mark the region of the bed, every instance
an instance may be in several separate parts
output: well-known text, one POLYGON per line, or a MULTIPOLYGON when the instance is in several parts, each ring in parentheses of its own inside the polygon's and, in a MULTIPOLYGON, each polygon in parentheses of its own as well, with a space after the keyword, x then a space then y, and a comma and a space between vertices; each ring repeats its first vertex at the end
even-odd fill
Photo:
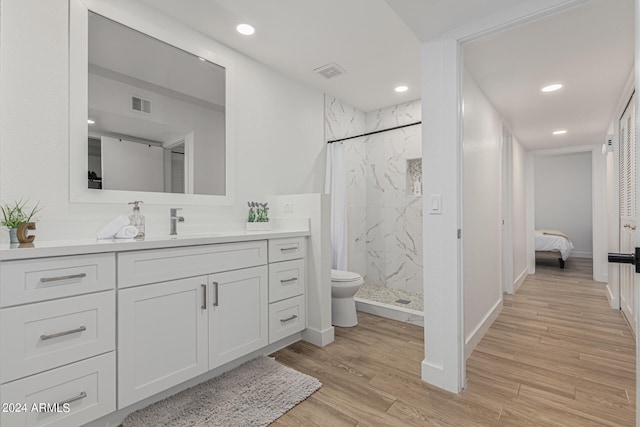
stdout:
POLYGON ((574 248, 574 246, 569 237, 560 231, 556 230, 535 230, 535 248, 536 252, 559 252, 561 256, 559 259, 560 268, 564 270, 565 262, 569 257, 574 248))

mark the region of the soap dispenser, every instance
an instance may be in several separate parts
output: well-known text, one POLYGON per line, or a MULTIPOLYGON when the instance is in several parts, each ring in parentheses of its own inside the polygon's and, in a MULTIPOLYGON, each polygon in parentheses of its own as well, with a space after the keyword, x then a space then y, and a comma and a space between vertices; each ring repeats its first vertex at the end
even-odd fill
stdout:
POLYGON ((133 209, 133 213, 129 216, 130 224, 138 229, 138 233, 135 237, 135 239, 144 239, 145 235, 145 218, 140 212, 139 203, 143 203, 143 201, 134 201, 129 203, 134 205, 133 209))

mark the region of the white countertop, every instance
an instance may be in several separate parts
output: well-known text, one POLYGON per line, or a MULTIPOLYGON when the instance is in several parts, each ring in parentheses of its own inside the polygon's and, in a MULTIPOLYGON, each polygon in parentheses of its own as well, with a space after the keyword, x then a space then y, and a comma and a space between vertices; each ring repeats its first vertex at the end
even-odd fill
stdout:
POLYGON ((257 232, 238 231, 233 231, 191 235, 186 234, 173 237, 165 236, 150 236, 142 240, 119 239, 99 240, 94 239, 50 241, 36 241, 32 244, 0 244, 0 260, 4 261, 59 256, 112 252, 117 252, 164 248, 169 248, 198 245, 216 244, 281 238, 310 236, 310 232, 306 230, 277 230, 257 232))

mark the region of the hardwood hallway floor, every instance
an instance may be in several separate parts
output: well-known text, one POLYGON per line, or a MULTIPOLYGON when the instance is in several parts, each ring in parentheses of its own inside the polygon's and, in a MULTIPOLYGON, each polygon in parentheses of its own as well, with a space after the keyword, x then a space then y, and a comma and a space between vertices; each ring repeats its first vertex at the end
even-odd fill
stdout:
POLYGON ((370 315, 359 313, 360 324, 354 328, 336 328, 336 341, 322 349, 301 341, 275 353, 276 360, 319 379, 324 384, 317 392, 275 422, 273 426, 363 426, 426 426, 433 425, 478 426, 510 425, 525 426, 633 426, 635 414, 635 342, 621 314, 609 308, 603 284, 592 281, 590 260, 570 259, 565 269, 560 271, 555 260, 537 265, 537 274, 528 278, 515 295, 505 297, 503 311, 467 361, 467 386, 459 396, 428 386, 420 380, 420 364, 423 358, 423 328, 370 315))

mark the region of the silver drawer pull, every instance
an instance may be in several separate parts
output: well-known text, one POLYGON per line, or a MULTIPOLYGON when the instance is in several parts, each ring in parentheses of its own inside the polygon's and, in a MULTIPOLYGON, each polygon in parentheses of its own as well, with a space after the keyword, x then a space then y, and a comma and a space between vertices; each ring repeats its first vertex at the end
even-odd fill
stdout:
POLYGON ((284 319, 280 319, 281 324, 282 323, 285 323, 292 320, 296 319, 299 316, 295 315, 291 315, 290 317, 284 319))
POLYGON ((40 338, 43 341, 55 338, 80 332, 85 331, 87 328, 84 326, 77 327, 79 328, 52 334, 48 335, 41 335, 40 338))
POLYGON ((40 278, 40 282, 49 282, 66 280, 86 277, 86 273, 80 273, 78 274, 70 275, 54 277, 48 277, 40 278))
POLYGON ((296 247, 292 247, 280 248, 281 252, 287 251, 298 250, 298 249, 297 245, 296 247))
POLYGON ((202 302, 201 309, 207 310, 207 285, 205 284, 201 284, 202 294, 202 302))
POLYGON ((66 404, 69 404, 76 401, 83 399, 87 397, 87 393, 83 391, 79 395, 65 400, 58 403, 57 406, 60 407, 66 404))
POLYGON ((299 279, 296 277, 293 278, 281 280, 279 281, 282 283, 288 283, 297 281, 299 279))

